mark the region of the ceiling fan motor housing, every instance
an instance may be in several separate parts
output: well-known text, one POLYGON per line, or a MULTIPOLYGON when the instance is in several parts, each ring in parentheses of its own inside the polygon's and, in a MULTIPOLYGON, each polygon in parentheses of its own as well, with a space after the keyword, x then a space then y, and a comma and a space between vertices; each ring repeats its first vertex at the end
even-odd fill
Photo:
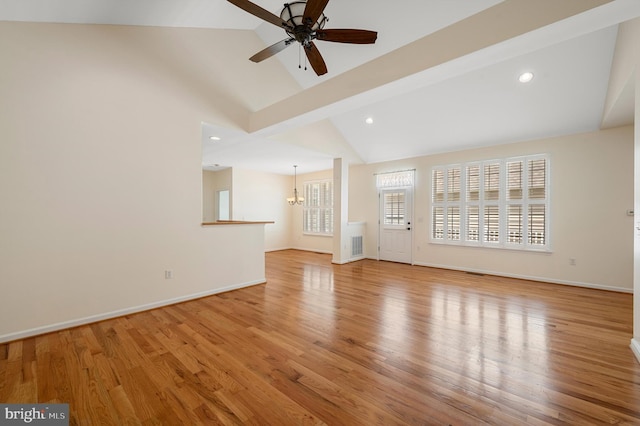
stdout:
POLYGON ((307 2, 305 1, 297 1, 290 3, 285 3, 284 7, 280 15, 281 19, 288 23, 290 27, 285 27, 285 31, 303 45, 303 46, 308 47, 309 43, 315 38, 315 31, 323 29, 328 19, 324 14, 320 14, 320 16, 315 23, 305 22, 303 17, 307 2))

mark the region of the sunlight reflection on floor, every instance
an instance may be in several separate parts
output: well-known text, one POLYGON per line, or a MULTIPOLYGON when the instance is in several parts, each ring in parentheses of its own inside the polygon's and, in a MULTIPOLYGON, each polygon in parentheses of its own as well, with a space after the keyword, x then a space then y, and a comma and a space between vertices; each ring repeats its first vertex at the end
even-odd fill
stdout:
POLYGON ((457 349, 449 352, 448 357, 456 357, 464 376, 474 378, 480 383, 502 386, 518 371, 529 370, 532 380, 529 384, 533 387, 542 384, 535 381, 549 368, 547 356, 548 342, 546 318, 544 309, 518 297, 493 298, 475 294, 468 294, 457 289, 451 289, 444 287, 434 288, 430 315, 433 319, 431 333, 446 333, 450 348, 457 349), (509 356, 509 363, 502 363, 504 356, 509 356), (468 340, 467 336, 475 336, 472 340, 468 340), (503 365, 512 366, 504 370, 503 365))

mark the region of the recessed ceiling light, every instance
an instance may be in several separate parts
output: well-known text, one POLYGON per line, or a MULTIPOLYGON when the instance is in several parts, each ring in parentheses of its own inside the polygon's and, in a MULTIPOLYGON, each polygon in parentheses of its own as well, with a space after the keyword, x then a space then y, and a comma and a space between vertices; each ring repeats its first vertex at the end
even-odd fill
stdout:
POLYGON ((220 137, 216 136, 210 136, 209 139, 215 141, 220 141, 221 139, 220 137))
POLYGON ((367 124, 371 124, 373 123, 373 119, 372 117, 368 117, 365 119, 365 123, 367 124))
POLYGON ((518 78, 518 80, 522 83, 527 83, 531 81, 533 79, 534 75, 532 72, 523 72, 518 78))

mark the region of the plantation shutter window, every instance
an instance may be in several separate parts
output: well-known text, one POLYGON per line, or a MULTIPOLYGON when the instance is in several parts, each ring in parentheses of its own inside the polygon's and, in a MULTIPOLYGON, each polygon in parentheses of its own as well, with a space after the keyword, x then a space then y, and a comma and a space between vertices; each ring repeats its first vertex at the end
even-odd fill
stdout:
POLYGON ((546 242, 546 212, 545 205, 541 204, 534 204, 529 206, 528 219, 528 243, 532 245, 544 246, 546 242))
POLYGON ((461 170, 458 166, 458 168, 452 168, 447 171, 447 201, 460 201, 460 194, 461 184, 460 180, 461 176, 461 170))
POLYGON ((303 232, 308 234, 333 235, 333 180, 322 180, 324 181, 305 182, 303 192, 305 197, 303 212, 303 232))
POLYGON ((545 159, 529 160, 529 184, 528 186, 530 199, 542 199, 546 198, 546 163, 545 159))
POLYGON ((549 250, 549 158, 545 155, 530 156, 435 167, 432 170, 432 203, 431 240, 438 243, 511 248, 527 250, 549 250))
POLYGON ((455 241, 460 240, 460 206, 450 206, 447 210, 447 236, 449 240, 455 241))
POLYGON ((467 201, 480 201, 480 165, 474 165, 472 166, 468 166, 466 170, 467 177, 466 181, 467 197, 467 201))
POLYGON ((515 162, 507 162, 507 195, 510 200, 521 200, 523 196, 523 161, 517 161, 515 162))
POLYGON ((475 205, 467 206, 466 225, 466 231, 467 229, 466 237, 467 241, 475 242, 479 241, 480 229, 480 213, 479 206, 475 205))
POLYGON ((484 215, 484 223, 485 227, 484 240, 486 242, 499 242, 500 234, 500 211, 499 206, 491 205, 485 206, 484 215))
POLYGON ((522 242, 523 228, 523 218, 522 205, 509 205, 507 208, 507 242, 512 243, 518 244, 522 242))
POLYGON ((462 234, 462 227, 461 202, 463 191, 462 170, 461 166, 452 166, 444 169, 434 169, 432 173, 432 180, 433 184, 432 195, 433 208, 432 215, 432 239, 447 241, 460 241, 462 234))
POLYGON ((433 201, 440 202, 444 201, 445 188, 444 187, 444 170, 434 170, 433 175, 433 201))
POLYGON ((434 207, 433 210, 432 235, 432 239, 443 240, 444 238, 444 207, 434 207))
POLYGON ((491 164, 486 164, 484 167, 484 181, 485 183, 484 188, 485 200, 495 201, 499 200, 500 194, 500 163, 493 163, 491 164))

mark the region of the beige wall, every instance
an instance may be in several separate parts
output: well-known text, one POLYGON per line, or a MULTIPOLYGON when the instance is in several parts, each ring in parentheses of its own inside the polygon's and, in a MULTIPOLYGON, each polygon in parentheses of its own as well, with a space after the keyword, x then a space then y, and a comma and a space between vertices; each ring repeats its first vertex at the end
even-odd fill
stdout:
POLYGON ((377 258, 377 227, 369 225, 377 223, 377 195, 374 173, 413 168, 417 169, 414 203, 414 262, 418 264, 544 280, 554 282, 632 291, 633 287, 633 217, 627 216, 626 211, 633 208, 633 127, 623 127, 609 130, 530 142, 526 142, 369 165, 352 167, 350 171, 350 220, 363 220, 367 221, 366 256, 377 258), (429 243, 430 221, 430 170, 432 166, 548 152, 551 159, 551 235, 552 253, 536 253, 511 250, 437 245, 429 243), (569 258, 576 258, 576 266, 569 265, 569 258))
MULTIPOLYGON (((213 93, 206 81, 176 65, 171 54, 186 51, 183 61, 194 60, 188 56, 189 43, 179 46, 196 34, 192 42, 222 43, 248 34, 230 32, 175 30, 174 44, 166 43, 168 29, 107 26, 29 24, 0 22, 0 261, 0 341, 191 297, 264 281, 263 246, 240 244, 248 239, 262 238, 263 227, 249 226, 236 233, 231 227, 202 228, 201 121, 231 123, 244 120, 241 108, 228 104, 217 106, 210 100, 223 98, 223 93, 213 93), (175 278, 166 280, 164 270, 172 270, 175 278)), ((262 44, 254 34, 256 47, 262 44)))

